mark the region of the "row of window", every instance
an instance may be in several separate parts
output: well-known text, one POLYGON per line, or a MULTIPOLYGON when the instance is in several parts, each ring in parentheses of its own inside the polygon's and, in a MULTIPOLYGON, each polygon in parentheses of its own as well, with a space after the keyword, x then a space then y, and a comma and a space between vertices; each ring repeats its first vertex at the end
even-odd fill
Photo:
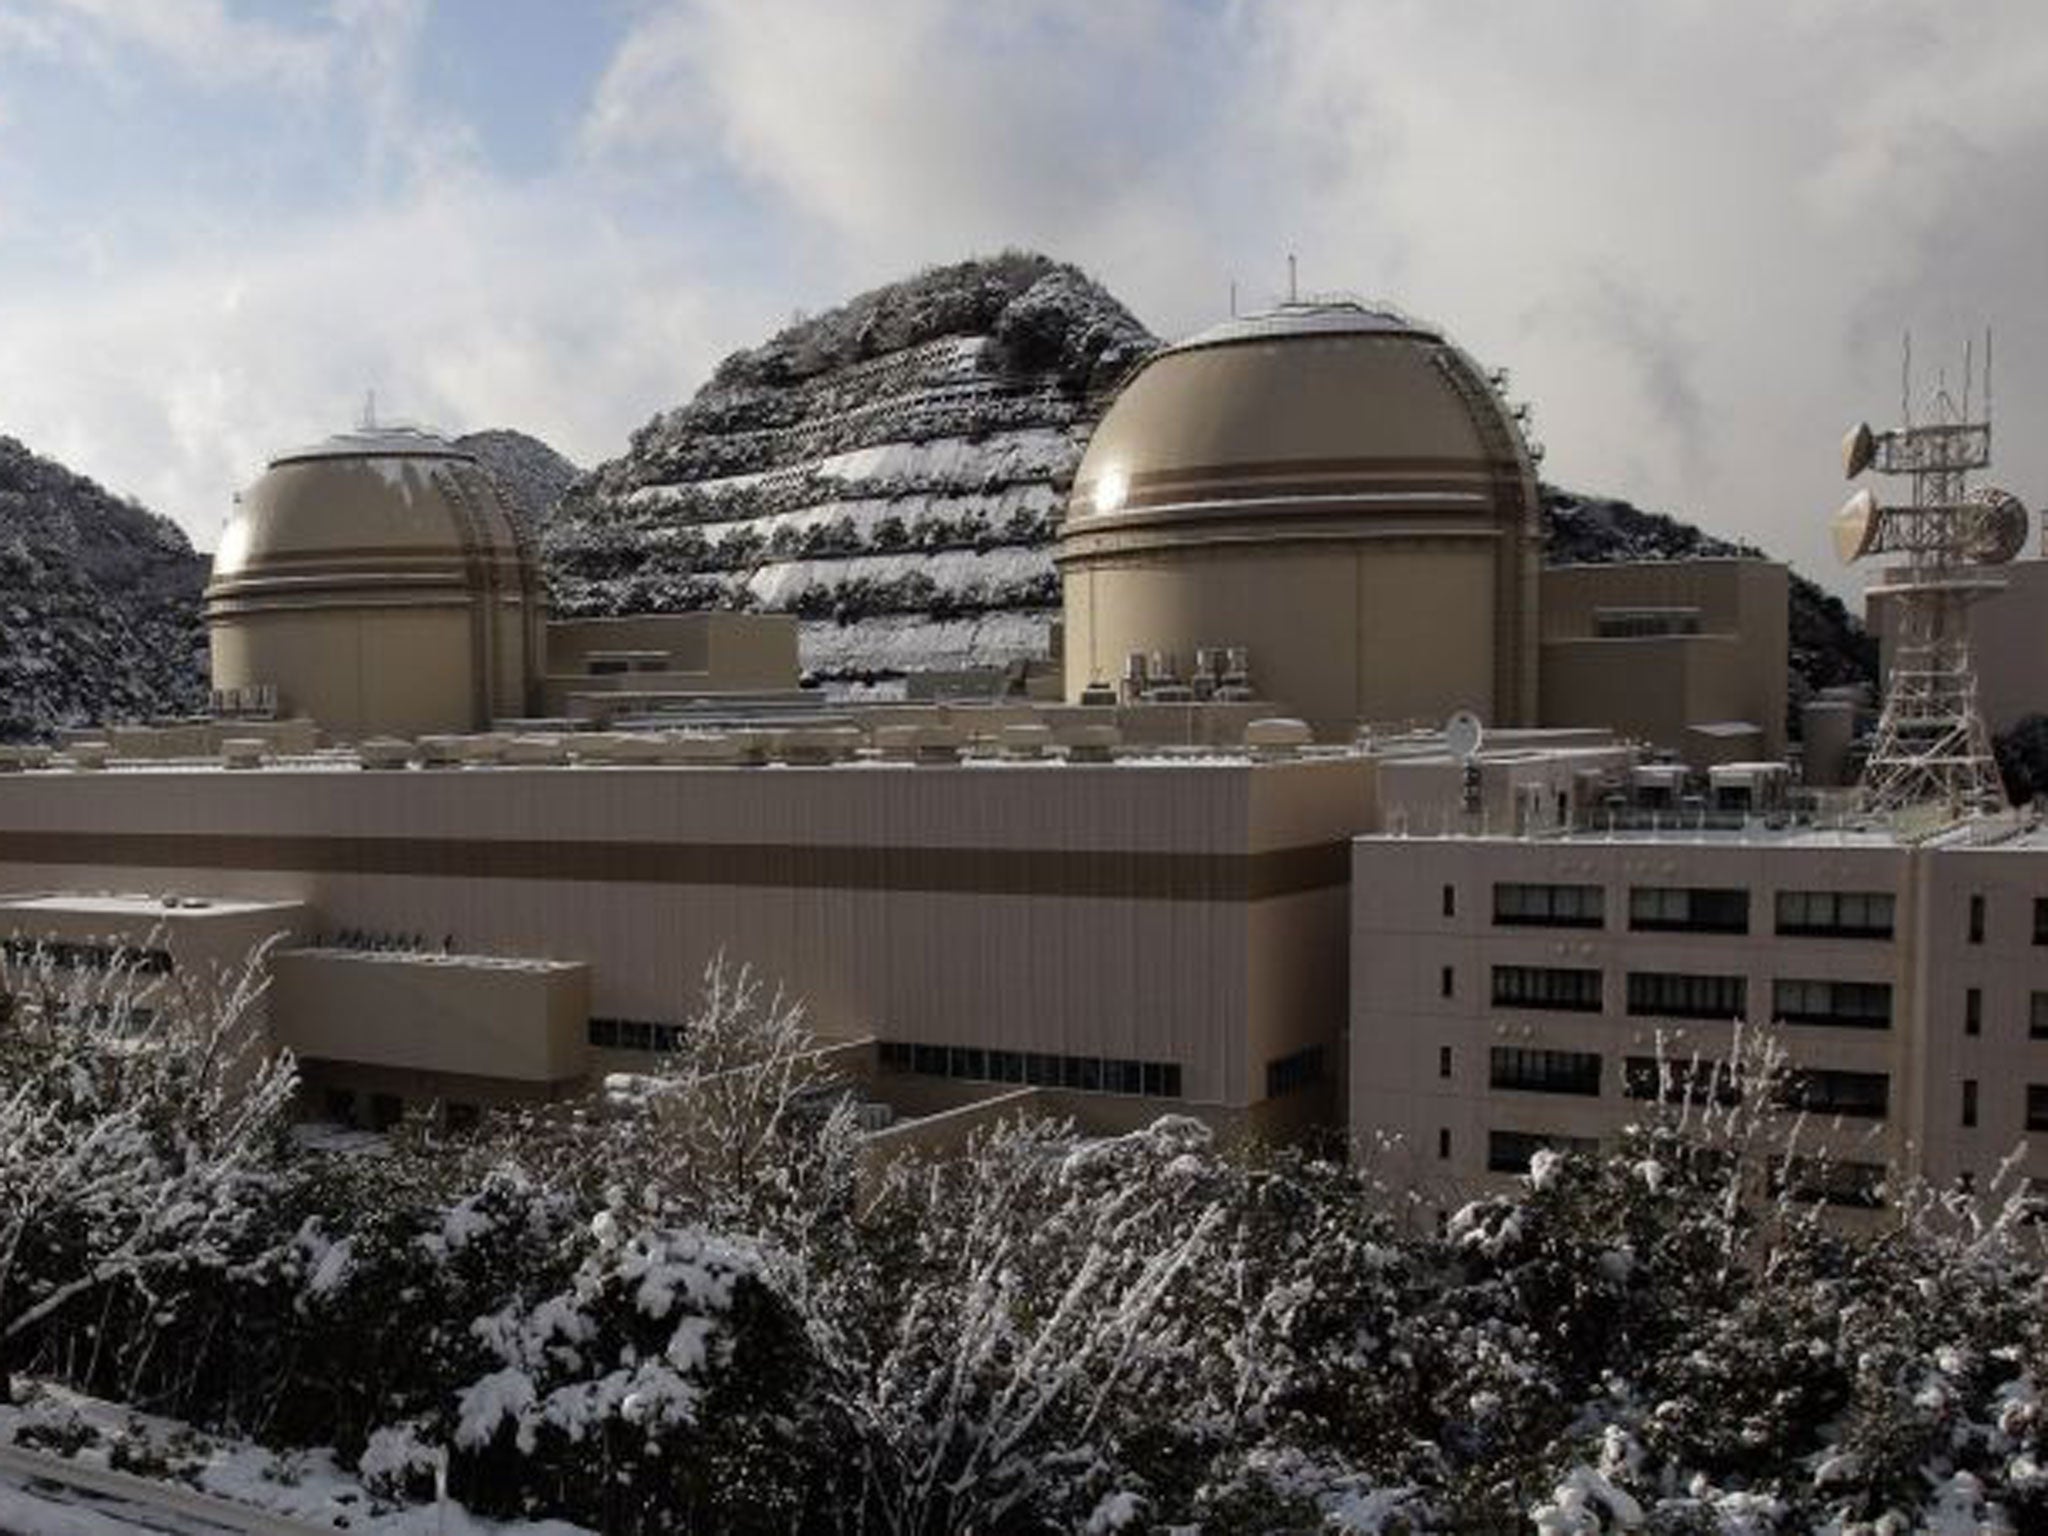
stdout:
POLYGON ((670 1054, 679 1049, 685 1026, 630 1019, 592 1017, 587 1022, 587 1040, 593 1048, 631 1050, 670 1054))
MULTIPOLYGON (((1887 939, 1895 935, 1896 899, 1890 892, 1778 891, 1775 897, 1775 932, 1787 936, 1887 939)), ((1748 934, 1750 893, 1741 887, 1635 887, 1630 888, 1629 925, 1632 930, 1733 934, 1748 934)), ((1602 928, 1605 921, 1603 888, 1593 883, 1498 882, 1493 886, 1494 923, 1504 926, 1602 928)), ((1971 945, 1984 943, 1987 902, 1981 893, 1969 897, 1967 937, 1971 945)), ((2035 897, 2032 904, 2032 943, 2048 946, 2048 897, 2035 897)), ((1443 886, 1443 916, 1456 915, 1455 887, 1443 886)))
MULTIPOLYGON (((1779 978, 1772 983, 1772 1017, 1788 1023, 1883 1029, 1890 1026, 1891 990, 1889 983, 1779 978)), ((1747 1016, 1746 980, 1741 976, 1632 972, 1627 974, 1627 1005, 1630 1016, 1735 1020, 1747 1016)), ((1592 968, 1501 965, 1491 968, 1491 999, 1495 1007, 1597 1013, 1604 1009, 1603 972, 1592 968)))
MULTIPOLYGON (((1524 1047, 1493 1047, 1490 1051, 1490 1086, 1495 1089, 1596 1097, 1601 1093, 1603 1060, 1599 1053, 1524 1047)), ((1786 1073, 1775 1090, 1781 1106, 1832 1116, 1882 1119, 1888 1109, 1888 1079, 1884 1074, 1806 1068, 1786 1073)), ((1631 1098, 1733 1102, 1740 1090, 1720 1063, 1634 1056, 1625 1059, 1623 1089, 1631 1098)))
POLYGON ((92 942, 44 941, 16 936, 0 941, 0 954, 10 966, 33 967, 45 964, 59 970, 122 971, 139 975, 168 975, 174 967, 171 955, 161 948, 139 948, 92 942))
MULTIPOLYGON (((1802 1156, 1770 1165, 1768 1184, 1772 1194, 1789 1193, 1793 1198, 1836 1205, 1869 1208, 1882 1204, 1886 1170, 1879 1164, 1802 1156)), ((1489 1133, 1487 1165, 1489 1172, 1526 1175, 1538 1151, 1597 1154, 1597 1140, 1542 1133, 1495 1130, 1489 1133)), ((1447 1152, 1447 1144, 1440 1140, 1439 1152, 1447 1152)))
MULTIPOLYGON (((1629 889, 1629 925, 1632 930, 1742 934, 1749 932, 1749 891, 1737 887, 1637 887, 1629 889)), ((1786 891, 1776 893, 1776 931, 1782 935, 1886 939, 1894 933, 1895 898, 1888 892, 1786 891)), ((1598 929, 1604 926, 1604 890, 1597 884, 1501 882, 1493 886, 1493 915, 1496 925, 1598 929)))
POLYGON ((884 1070, 960 1079, 1175 1099, 1182 1097, 1181 1064, 964 1047, 883 1042, 878 1049, 884 1070))

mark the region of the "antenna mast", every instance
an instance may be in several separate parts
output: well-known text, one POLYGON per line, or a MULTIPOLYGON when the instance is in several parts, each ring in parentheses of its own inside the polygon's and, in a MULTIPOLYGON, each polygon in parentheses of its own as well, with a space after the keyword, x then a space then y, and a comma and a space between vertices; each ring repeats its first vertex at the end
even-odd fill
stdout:
POLYGON ((1910 335, 1904 347, 1902 427, 1879 433, 1860 425, 1845 442, 1845 469, 1852 480, 1866 469, 1911 481, 1911 501, 1901 506, 1880 506, 1870 490, 1861 491, 1838 513, 1834 526, 1838 551, 1846 560, 1884 553, 1900 557, 1868 594, 1889 602, 1893 643, 1882 708, 1862 782, 1868 807, 1888 812, 1933 802, 1957 815, 2003 808, 2004 794, 1978 701, 1967 619, 1969 605, 2007 585, 1992 567, 2011 561, 2027 541, 2028 513, 2015 496, 1989 487, 1971 491, 1969 475, 1990 466, 1990 346, 1987 334, 1980 418, 1970 413, 1976 364, 1973 347, 1966 350, 1961 401, 1947 389, 1945 373, 1925 404, 1922 424, 1914 425, 1910 335))

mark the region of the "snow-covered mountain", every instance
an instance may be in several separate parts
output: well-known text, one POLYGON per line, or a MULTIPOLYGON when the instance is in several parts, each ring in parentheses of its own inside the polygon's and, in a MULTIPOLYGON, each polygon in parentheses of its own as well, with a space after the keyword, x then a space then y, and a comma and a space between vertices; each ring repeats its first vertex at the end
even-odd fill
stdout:
POLYGON ((486 429, 454 438, 454 446, 473 455, 527 532, 537 537, 555 511, 565 493, 583 471, 541 439, 510 429, 486 429))
POLYGON ((986 666, 1044 653, 1060 595, 1051 555, 1063 497, 1093 420, 1116 383, 1157 343, 1120 303, 1078 270, 1037 255, 1016 253, 929 270, 787 328, 761 347, 729 356, 691 402, 658 416, 633 436, 629 452, 576 485, 544 532, 543 547, 557 610, 577 616, 727 606, 797 614, 804 668, 827 680, 866 680, 920 669, 986 666))
POLYGON ((206 657, 199 601, 209 565, 175 524, 0 435, 0 740, 28 739, 62 726, 196 710, 206 701, 206 657))

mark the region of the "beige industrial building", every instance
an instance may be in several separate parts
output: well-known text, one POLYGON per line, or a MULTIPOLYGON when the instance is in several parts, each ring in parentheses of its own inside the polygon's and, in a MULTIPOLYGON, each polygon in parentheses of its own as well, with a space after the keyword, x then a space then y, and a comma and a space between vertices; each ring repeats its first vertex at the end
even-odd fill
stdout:
POLYGON ((1787 744, 1788 571, 1782 564, 1753 557, 1553 567, 1541 579, 1540 714, 1546 725, 1609 727, 1678 755, 1694 765, 1783 759, 1787 744))
MULTIPOLYGON (((1792 1043, 1872 1146, 1937 1174, 1981 1171, 2002 1136, 2036 1119, 2046 1044, 2009 1021, 2048 991, 2014 925, 2048 866, 2030 831, 1981 850, 1814 829, 1825 808, 1794 785, 1785 758, 1786 572, 1755 559, 1537 570, 1539 527, 1530 453, 1494 382, 1436 330, 1352 304, 1304 304, 1229 324, 1155 356, 1122 390, 1086 450, 1061 540, 1066 698, 879 705, 799 689, 791 620, 729 613, 550 622, 527 545, 474 461, 436 437, 381 427, 280 456, 240 501, 207 590, 217 707, 209 719, 74 733, 59 750, 1 751, 0 908, 13 989, 114 973, 125 956, 173 992, 266 941, 267 1036, 303 1064, 309 1113, 378 1123, 424 1103, 459 1121, 491 1101, 566 1099, 673 1046, 713 956, 748 964, 801 996, 881 1142, 941 1143, 985 1116, 1031 1105, 1115 1129, 1172 1107, 1267 1135, 1318 1127, 1400 1132, 1423 1177, 1482 1182, 1546 1137, 1600 1137, 1642 1106, 1628 1096, 1664 1007, 1628 1003, 1636 972, 1733 1014, 1795 995, 1860 1008, 1889 986, 1885 1024, 1806 1021, 1792 1043), (1890 938, 1784 931, 1787 896, 1885 899, 1890 938), (1697 891, 1740 929, 1626 923, 1640 893, 1697 891), (1993 939, 1956 948, 1949 918, 1981 893, 1993 939), (1501 919, 1568 887, 1563 924, 1501 919), (1983 1029, 1956 1037, 1948 1004, 1961 987, 1983 1029), (1952 1124, 1965 1081, 1979 1125, 1952 1124)), ((1726 1027, 1685 1002, 1696 1039, 1726 1027)))

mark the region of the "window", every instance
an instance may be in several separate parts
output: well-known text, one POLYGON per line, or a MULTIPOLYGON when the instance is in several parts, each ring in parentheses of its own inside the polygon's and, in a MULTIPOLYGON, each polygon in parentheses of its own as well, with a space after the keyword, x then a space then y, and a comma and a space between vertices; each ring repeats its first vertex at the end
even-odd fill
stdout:
POLYGON ((1507 1131, 1494 1131, 1489 1134, 1488 1169, 1493 1172, 1518 1174, 1526 1173, 1536 1152, 1546 1149, 1569 1154, 1592 1154, 1598 1150, 1597 1140, 1548 1134, 1507 1131))
POLYGON ((1455 887, 1450 884, 1444 884, 1441 890, 1441 905, 1442 915, 1447 918, 1454 917, 1456 912, 1455 887))
POLYGON ((1985 897, 1981 894, 1972 894, 1969 899, 1968 918, 1968 942, 1972 944, 1981 944, 1984 938, 1985 922, 1985 897))
POLYGON ((1889 1029, 1892 991, 1888 983, 1779 979, 1774 984, 1773 1007, 1775 1019, 1794 1024, 1871 1029, 1889 1029))
POLYGON ((1453 1051, 1451 1046, 1440 1046, 1439 1051, 1439 1076, 1443 1079, 1450 1079, 1453 1074, 1453 1051))
POLYGON ((1776 899, 1776 930, 1782 935, 1883 939, 1892 937, 1894 920, 1894 897, 1886 892, 1780 891, 1776 899))
POLYGON ((1742 976, 1631 972, 1627 975, 1627 1005, 1630 1016, 1655 1016, 1679 1018, 1734 1020, 1744 1017, 1746 1010, 1746 983, 1742 976))
POLYGON ((1741 1091, 1733 1073, 1721 1062, 1700 1058, 1663 1058, 1635 1056, 1627 1058, 1624 1065, 1624 1093, 1631 1098, 1676 1103, 1713 1103, 1729 1105, 1740 1101, 1741 1091))
POLYGON ((1654 887, 1632 887, 1630 894, 1630 928, 1639 931, 1672 931, 1747 934, 1749 925, 1749 894, 1742 888, 1654 887))
POLYGON ((1160 1098, 1182 1098, 1182 1069, 1178 1063, 1073 1056, 983 1048, 884 1041, 878 1044, 878 1057, 883 1070, 957 1079, 1160 1098))
POLYGON ((1495 1005, 1535 1009, 1592 1012, 1599 1012, 1602 1006, 1601 972, 1597 970, 1524 966, 1494 966, 1492 972, 1492 1000, 1495 1005))
POLYGON ((2033 905, 2033 943, 2037 945, 2048 944, 2048 898, 2035 898, 2033 905))
POLYGON ((2029 1036, 2033 1039, 2048 1039, 2048 992, 2037 991, 2030 994, 2029 1036))
POLYGON ((1981 988, 1971 987, 1966 990, 1964 1029, 1965 1034, 1969 1036, 1977 1036, 1981 1034, 1982 1020, 1982 1005, 1981 988))
POLYGON ((1596 1053, 1515 1047, 1492 1047, 1490 1054, 1490 1085, 1496 1089, 1593 1096, 1601 1092, 1602 1058, 1596 1053))
POLYGON ((1580 928, 1600 928, 1604 922, 1603 890, 1598 885, 1579 885, 1496 883, 1493 889, 1495 923, 1499 925, 1580 928))
POLYGON ((1450 998, 1454 995, 1455 985, 1454 967, 1446 965, 1441 968, 1440 977, 1440 996, 1444 998, 1450 998))
POLYGON ((1961 1125, 1966 1128, 1974 1128, 1978 1122, 1978 1082, 1973 1079, 1964 1079, 1961 1085, 1961 1125))
POLYGON ((682 1026, 639 1020, 592 1017, 587 1022, 586 1031, 589 1044, 594 1048, 672 1053, 680 1047, 683 1034, 682 1026))
POLYGON ((2026 1129, 2033 1131, 2048 1130, 2048 1085, 2030 1084, 2027 1089, 2026 1110, 2026 1129))
POLYGON ((1883 1119, 1888 1109, 1888 1078, 1883 1074, 1814 1069, 1788 1071, 1777 1088, 1777 1101, 1784 1107, 1820 1115, 1872 1119, 1883 1119))
POLYGON ((1266 1091, 1269 1098, 1280 1097, 1321 1081, 1324 1075, 1325 1053, 1323 1045, 1313 1045, 1278 1060, 1268 1061, 1266 1071, 1266 1091))
POLYGON ((375 1093, 370 1098, 370 1117, 372 1128, 381 1131, 396 1125, 403 1116, 403 1101, 396 1095, 385 1093, 375 1093))
POLYGON ((1448 1160, 1451 1156, 1451 1130, 1446 1127, 1439 1130, 1438 1141, 1438 1153, 1440 1160, 1448 1160))
POLYGON ((349 1089, 329 1088, 324 1095, 325 1112, 329 1120, 344 1127, 354 1127, 357 1123, 356 1094, 349 1089))
POLYGON ((1843 1206, 1874 1207, 1882 1204, 1882 1189, 1885 1171, 1881 1165, 1803 1157, 1774 1164, 1771 1169, 1770 1185, 1773 1193, 1789 1193, 1793 1198, 1843 1206))

